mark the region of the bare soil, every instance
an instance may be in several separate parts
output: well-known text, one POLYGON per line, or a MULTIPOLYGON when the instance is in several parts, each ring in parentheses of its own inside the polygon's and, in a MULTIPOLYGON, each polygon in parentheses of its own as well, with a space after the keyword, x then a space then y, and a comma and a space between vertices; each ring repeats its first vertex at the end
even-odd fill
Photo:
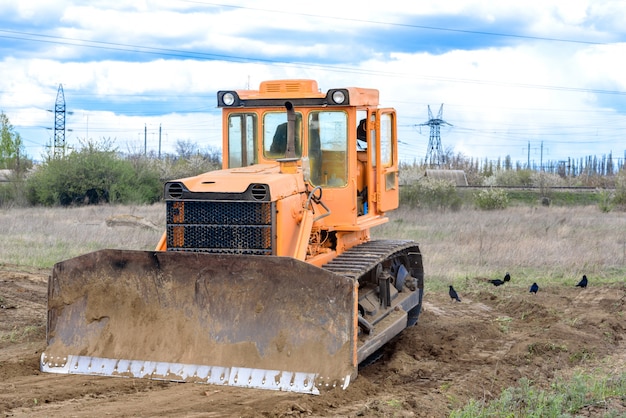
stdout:
MULTIPOLYGON (((46 417, 51 416, 80 417, 104 416, 129 417, 211 417, 215 416, 266 417, 352 417, 356 416, 445 417, 454 409, 463 407, 470 398, 489 400, 499 396, 503 389, 513 386, 524 376, 542 388, 558 377, 566 378, 579 370, 600 370, 623 372, 626 368, 626 285, 591 285, 586 289, 576 288, 570 283, 552 287, 543 286, 535 296, 526 287, 512 283, 496 288, 481 278, 470 279, 460 303, 452 302, 446 293, 426 293, 423 312, 418 325, 405 331, 385 348, 385 353, 379 361, 361 370, 358 377, 345 391, 338 389, 318 396, 186 383, 177 383, 137 379, 48 374, 39 372, 39 357, 45 346, 46 303, 48 271, 0 265, 0 413, 4 416, 46 417)), ((611 399, 611 407, 626 413, 626 400, 611 399)), ((596 416, 590 407, 586 416, 596 416)))

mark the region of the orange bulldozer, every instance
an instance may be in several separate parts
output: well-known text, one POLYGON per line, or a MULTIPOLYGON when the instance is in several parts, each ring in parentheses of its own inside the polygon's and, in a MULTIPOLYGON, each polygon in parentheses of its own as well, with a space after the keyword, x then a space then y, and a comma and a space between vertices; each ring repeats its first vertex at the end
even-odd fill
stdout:
POLYGON ((166 229, 155 251, 101 250, 56 263, 48 282, 47 347, 40 360, 43 372, 160 379, 318 394, 333 387, 345 388, 357 377, 359 365, 371 361, 387 342, 418 321, 424 289, 422 259, 417 243, 409 240, 372 240, 370 230, 388 221, 387 213, 399 207, 398 146, 395 109, 379 107, 379 91, 365 88, 336 88, 321 92, 315 80, 265 80, 257 90, 226 90, 217 92, 218 107, 222 109, 223 169, 167 182, 164 189, 166 229))

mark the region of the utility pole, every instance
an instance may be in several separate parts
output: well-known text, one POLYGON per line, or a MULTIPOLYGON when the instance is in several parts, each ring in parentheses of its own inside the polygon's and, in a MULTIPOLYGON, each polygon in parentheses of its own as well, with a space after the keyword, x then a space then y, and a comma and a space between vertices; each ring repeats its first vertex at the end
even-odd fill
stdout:
POLYGON ((161 153, 161 142, 162 134, 161 123, 159 126, 159 141, 158 154, 158 158, 160 161, 161 153))
POLYGON ((144 156, 146 156, 147 152, 147 124, 145 124, 144 127, 144 156))

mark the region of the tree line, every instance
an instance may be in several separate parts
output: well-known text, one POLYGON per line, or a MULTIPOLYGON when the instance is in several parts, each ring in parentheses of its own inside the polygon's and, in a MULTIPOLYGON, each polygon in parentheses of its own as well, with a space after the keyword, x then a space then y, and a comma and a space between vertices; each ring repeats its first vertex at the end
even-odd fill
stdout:
MULTIPOLYGON (((41 164, 36 165, 25 154, 23 141, 4 113, 0 113, 0 169, 10 170, 9 182, 0 183, 0 205, 58 205, 62 206, 107 203, 151 203, 159 201, 162 197, 164 183, 172 179, 188 177, 221 168, 221 151, 216 149, 200 150, 194 142, 182 140, 177 141, 175 154, 167 154, 159 158, 154 153, 122 152, 116 148, 113 140, 104 138, 99 140, 81 140, 78 148, 61 157, 49 153, 41 164)), ((599 158, 594 156, 573 160, 550 162, 541 167, 530 166, 512 162, 510 156, 494 161, 469 157, 446 150, 442 165, 435 167, 428 166, 421 162, 401 165, 400 176, 401 183, 409 184, 420 178, 427 168, 464 171, 470 186, 591 186, 601 188, 615 188, 624 176, 626 159, 616 159, 610 154, 599 158)))
POLYGON ((558 185, 567 186, 615 187, 616 175, 626 169, 626 149, 622 158, 615 158, 612 153, 600 156, 591 156, 554 161, 548 161, 538 164, 531 162, 513 162, 510 156, 493 160, 468 157, 460 153, 455 155, 451 149, 447 149, 442 159, 443 163, 437 166, 427 166, 422 163, 404 164, 404 168, 411 170, 414 166, 422 169, 431 168, 464 171, 470 186, 493 185, 493 177, 508 177, 506 186, 530 186, 534 173, 544 173, 561 179, 558 185))
POLYGON ((167 154, 159 158, 152 153, 146 155, 132 152, 121 152, 115 145, 113 140, 105 138, 98 140, 80 140, 78 148, 60 157, 55 157, 53 153, 48 153, 41 164, 35 164, 25 155, 23 142, 19 134, 15 130, 4 113, 0 113, 1 132, 0 149, 0 169, 10 172, 6 183, 0 183, 0 205, 30 205, 63 206, 108 203, 128 203, 147 204, 159 201, 162 197, 164 183, 170 179, 187 177, 221 168, 220 150, 211 149, 200 150, 196 144, 185 140, 178 140, 176 147, 177 154, 167 154))

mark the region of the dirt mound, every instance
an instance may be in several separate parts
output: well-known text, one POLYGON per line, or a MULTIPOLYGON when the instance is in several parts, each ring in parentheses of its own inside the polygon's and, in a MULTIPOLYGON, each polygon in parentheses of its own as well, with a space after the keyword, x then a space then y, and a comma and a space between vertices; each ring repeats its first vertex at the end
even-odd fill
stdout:
MULTIPOLYGON (((625 323, 626 286, 596 286, 585 289, 559 287, 543 289, 536 295, 528 294, 528 289, 510 285, 495 287, 487 283, 473 285, 462 297, 462 303, 451 302, 446 292, 425 294, 424 310, 417 326, 407 330, 385 347, 382 358, 377 362, 360 370, 358 378, 345 391, 337 389, 318 396, 194 384, 183 384, 135 379, 45 374, 39 371, 39 357, 45 346, 47 271, 26 272, 16 267, 0 267, 0 304, 10 308, 0 309, 0 376, 4 389, 0 394, 0 412, 12 416, 65 416, 88 417, 97 409, 101 415, 145 417, 152 416, 240 416, 244 417, 331 416, 412 416, 445 417, 453 409, 461 407, 471 398, 488 400, 499 396, 503 389, 514 385, 523 376, 546 388, 554 377, 570 375, 581 366, 591 368, 602 364, 623 370, 626 364, 625 323)), ((594 416, 591 405, 585 413, 594 416)))

